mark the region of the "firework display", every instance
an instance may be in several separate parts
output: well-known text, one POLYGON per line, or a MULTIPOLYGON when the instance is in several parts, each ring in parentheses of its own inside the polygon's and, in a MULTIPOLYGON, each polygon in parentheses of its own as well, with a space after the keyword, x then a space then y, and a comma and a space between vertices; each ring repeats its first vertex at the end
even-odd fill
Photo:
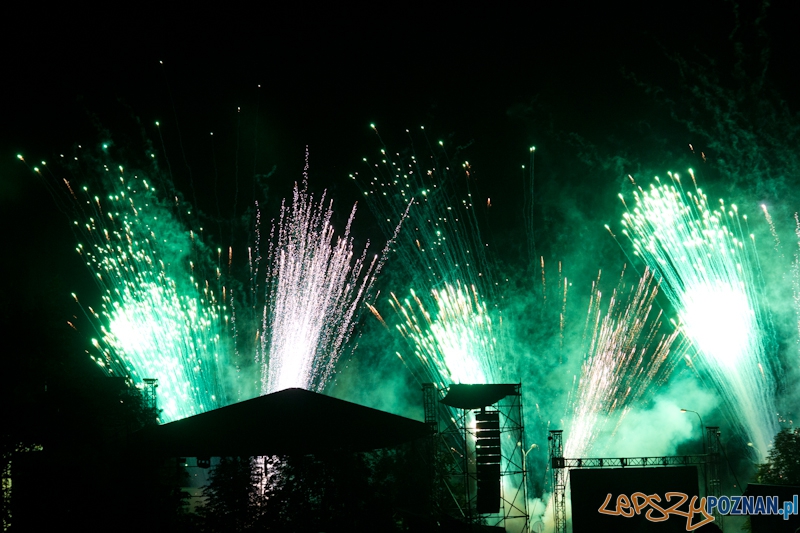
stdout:
MULTIPOLYGON (((18 530, 42 530, 68 516, 102 532, 130 516, 173 530, 273 529, 410 531, 438 524, 495 527, 494 518, 526 515, 501 527, 509 531, 567 531, 582 502, 571 500, 571 467, 699 464, 696 498, 741 494, 784 458, 780 431, 797 426, 800 370, 800 157, 800 103, 792 90, 796 50, 790 3, 687 3, 660 10, 658 18, 599 3, 581 18, 563 4, 528 5, 517 14, 459 20, 397 10, 367 18, 285 9, 264 21, 227 5, 195 16, 137 10, 115 18, 73 8, 49 17, 7 16, 9 51, 0 211, 6 229, 2 321, 7 340, 4 445, 14 464, 2 477, 20 498, 5 505, 18 530), (236 421, 223 412, 238 401, 268 406, 266 395, 296 387, 415 420, 434 438, 347 456, 348 443, 303 414, 295 420, 310 436, 267 420, 236 421), (154 460, 162 443, 138 440, 184 429, 197 414, 221 417, 254 435, 254 447, 233 447, 254 457, 216 461, 236 431, 200 432, 163 444, 175 451, 167 462, 154 460), (460 410, 441 401, 457 383, 485 392, 514 388, 515 431, 487 416, 499 403, 460 410), (71 472, 67 495, 47 501, 37 487, 61 468, 71 472), (302 457, 298 439, 319 445, 313 457, 302 457)), ((650 518, 641 513, 617 521, 635 528, 650 518)), ((384 435, 365 415, 359 430, 384 435)))
MULTIPOLYGON (((108 372, 139 384, 146 378, 158 379, 162 421, 174 420, 229 403, 243 394, 229 378, 254 382, 260 395, 295 386, 322 392, 334 376, 339 358, 349 350, 362 312, 367 309, 387 325, 371 290, 387 256, 395 259, 402 282, 415 287, 403 296, 394 291, 385 301, 393 311, 393 327, 406 344, 394 351, 420 382, 434 382, 440 389, 454 383, 493 383, 517 380, 527 362, 510 353, 509 327, 503 324, 503 292, 481 236, 476 206, 472 202, 473 175, 467 162, 456 172, 433 155, 423 165, 415 155, 389 157, 384 147, 380 164, 371 165, 371 178, 353 175, 390 240, 383 252, 369 257, 369 244, 356 253, 351 230, 356 212, 354 205, 340 235, 333 228, 333 203, 324 192, 318 199, 308 191, 307 169, 271 224, 268 237, 262 235, 262 220, 268 218, 256 203, 255 246, 249 250, 249 300, 244 306, 224 283, 218 266, 213 281, 198 281, 197 271, 209 272, 206 245, 189 226, 182 202, 165 202, 151 184, 139 175, 105 169, 105 199, 65 183, 81 221, 74 224, 82 241, 78 248, 103 291, 101 308, 83 306, 97 330, 92 358, 108 372), (236 318, 253 323, 254 343, 238 338, 236 318), (256 375, 230 371, 242 359, 252 359, 256 375)), ((624 216, 624 232, 647 267, 637 283, 627 283, 624 273, 608 298, 600 289, 599 276, 589 294, 578 370, 570 370, 572 389, 566 399, 567 455, 586 456, 600 432, 618 427, 624 416, 669 376, 677 358, 683 357, 715 381, 729 411, 741 413, 741 424, 754 449, 767 450, 776 425, 762 420, 776 420, 773 390, 780 375, 769 357, 770 319, 761 302, 759 269, 753 241, 746 239, 735 207, 710 210, 702 191, 684 192, 676 175, 670 187, 659 184, 635 194, 635 206, 624 216), (675 308, 680 325, 663 320, 663 311, 654 309, 661 290, 675 308), (689 340, 696 356, 688 357, 689 340)), ((575 329, 567 317, 568 282, 559 262, 558 281, 548 283, 541 257, 541 287, 519 296, 538 302, 537 336, 558 334, 558 360, 547 364, 575 368, 575 342, 565 342, 575 329)), ((540 397, 535 397, 535 415, 541 419, 540 397)))
POLYGON ((440 389, 455 383, 476 384, 497 383, 501 379, 502 369, 497 358, 496 339, 492 330, 492 320, 488 315, 485 303, 480 300, 474 287, 467 287, 446 285, 442 290, 433 290, 431 295, 436 303, 435 311, 426 309, 422 299, 412 290, 409 297, 401 301, 392 293, 391 305, 401 319, 396 329, 413 347, 415 355, 425 374, 421 381, 435 383, 440 389))
POLYGON ((102 305, 98 310, 84 306, 99 334, 92 342, 95 352, 91 357, 110 374, 130 379, 134 385, 141 386, 145 378, 157 379, 162 422, 166 422, 200 413, 226 404, 228 400, 221 378, 221 368, 227 363, 225 306, 219 302, 208 281, 196 280, 194 254, 204 249, 200 238, 180 220, 180 205, 171 206, 165 203, 146 179, 137 175, 127 177, 122 167, 102 183, 109 191, 105 197, 92 196, 86 186, 76 195, 67 181, 84 222, 73 222, 82 241, 77 248, 102 290, 102 305))
MULTIPOLYGON (((409 359, 398 353, 420 382, 432 382, 441 388, 451 383, 486 383, 520 379, 516 365, 527 366, 533 361, 516 361, 509 352, 505 328, 495 328, 493 315, 502 316, 498 309, 487 305, 487 295, 498 303, 498 291, 491 274, 493 270, 480 242, 479 223, 470 187, 471 169, 464 163, 465 200, 460 201, 454 182, 459 177, 446 166, 437 167, 435 157, 430 157, 430 168, 422 166, 415 155, 405 159, 398 154, 391 158, 384 147, 380 164, 374 164, 372 177, 364 193, 377 217, 389 223, 397 220, 408 203, 407 218, 396 249, 407 278, 417 285, 434 287, 425 291, 411 290, 408 296, 400 298, 393 292, 390 303, 397 319, 396 330, 410 345, 415 357, 409 359)), ((611 416, 618 422, 652 383, 662 380, 682 348, 677 330, 661 334, 661 311, 650 317, 658 287, 649 270, 628 294, 622 294, 623 283, 614 291, 606 310, 601 310, 601 293, 596 283, 593 287, 586 326, 583 364, 567 409, 572 428, 569 451, 578 454, 588 451, 599 427, 611 416)), ((556 294, 550 294, 541 257, 541 291, 535 290, 525 298, 538 302, 537 324, 555 335, 554 327, 543 326, 556 321, 559 340, 559 364, 564 364, 571 355, 564 352, 568 283, 559 266, 556 294)))
POLYGON ((624 232, 631 240, 635 252, 662 279, 662 289, 676 310, 684 331, 697 350, 694 362, 713 382, 727 406, 729 414, 741 425, 746 436, 760 454, 765 454, 779 426, 774 395, 780 377, 770 343, 774 335, 770 317, 764 305, 760 267, 752 236, 746 236, 742 227, 747 217, 740 217, 736 205, 726 207, 722 200, 716 209, 710 208, 707 196, 698 188, 684 191, 678 175, 671 175, 671 184, 663 184, 658 181, 647 190, 640 189, 634 193, 635 206, 623 215, 624 232))
MULTIPOLYGON (((456 174, 431 156, 429 168, 399 155, 383 159, 362 191, 388 238, 383 252, 370 256, 369 242, 358 252, 351 232, 357 211, 354 204, 339 233, 335 230, 333 202, 326 191, 317 197, 309 191, 307 158, 304 173, 269 224, 261 223, 270 216, 255 202, 254 245, 247 250, 249 285, 232 280, 234 250, 228 247, 228 269, 222 267, 223 248, 217 248, 217 268, 210 267, 210 248, 190 226, 191 211, 173 191, 171 203, 141 174, 104 169, 102 198, 65 180, 79 240, 78 250, 102 291, 100 308, 85 305, 74 295, 96 330, 90 357, 107 372, 141 388, 149 377, 157 380, 161 423, 176 420, 256 395, 297 387, 324 393, 334 380, 339 360, 354 353, 360 317, 368 309, 394 336, 393 351, 420 383, 433 383, 441 391, 453 384, 536 382, 522 393, 530 408, 524 420, 533 430, 531 447, 522 451, 522 437, 501 439, 502 457, 522 457, 532 471, 547 472, 543 457, 526 458, 550 427, 566 428, 565 457, 584 457, 607 453, 627 416, 641 416, 681 360, 713 382, 724 405, 724 414, 757 453, 768 450, 779 425, 774 392, 780 378, 779 364, 771 358, 772 322, 763 300, 763 285, 754 239, 744 239, 745 217, 739 218, 736 206, 711 210, 703 191, 685 192, 675 174, 669 187, 658 183, 634 194, 634 204, 624 216, 623 231, 646 268, 632 283, 625 270, 607 293, 598 274, 591 285, 583 318, 567 300, 577 294, 559 261, 556 277, 546 275, 544 256, 538 257, 539 275, 528 266, 516 295, 506 290, 481 238, 478 210, 472 200, 473 175, 468 163, 456 174), (396 261, 388 298, 377 298, 376 279, 388 260, 396 261), (673 308, 662 310, 656 298, 663 293, 673 308), (389 327, 381 306, 392 308, 389 327), (397 282, 411 289, 396 291, 397 282)), ((531 484, 516 470, 501 481, 505 495, 531 484)), ((471 469, 477 443, 449 448, 471 469)), ((267 458, 259 456, 251 465, 261 471, 267 458)), ((536 252, 530 227, 527 255, 536 252)), ((764 210, 778 248, 777 230, 764 210)), ((466 428, 475 424, 472 413, 466 414, 466 428)), ((160 175, 161 185, 169 190, 172 182, 160 175)))
MULTIPOLYGON (((397 330, 409 343, 415 355, 409 368, 420 379, 441 386, 452 383, 485 383, 505 379, 503 331, 493 325, 493 314, 499 314, 497 285, 480 231, 472 190, 474 179, 469 163, 465 162, 457 169, 450 166, 443 144, 439 143, 439 152, 430 147, 427 156, 392 154, 383 146, 379 163, 370 163, 368 176, 350 175, 361 186, 368 205, 388 237, 402 221, 402 229, 392 243, 393 260, 403 272, 403 279, 413 287, 427 287, 423 290, 410 290, 410 297, 402 301, 393 293, 390 303, 398 318, 397 330)), ((374 307, 372 312, 383 319, 374 307)))
POLYGON ((636 285, 626 287, 624 283, 624 271, 606 306, 599 285, 599 278, 593 285, 584 335, 587 344, 576 395, 572 403, 571 424, 564 451, 568 457, 588 457, 593 439, 601 429, 614 418, 618 423, 630 408, 638 402, 651 386, 664 382, 675 362, 676 355, 684 352, 686 347, 682 340, 680 330, 676 328, 670 333, 660 334, 662 311, 651 317, 659 287, 651 271, 647 268, 636 285))
POLYGON ((311 390, 322 390, 334 371, 336 362, 350 337, 381 264, 381 255, 377 254, 368 260, 368 244, 357 258, 350 230, 356 211, 353 207, 342 235, 338 237, 331 223, 333 212, 332 201, 328 202, 324 193, 318 201, 308 192, 305 180, 302 186, 295 185, 291 204, 282 204, 279 221, 273 227, 264 266, 266 293, 256 357, 260 370, 260 385, 261 395, 292 387, 299 387, 311 390))

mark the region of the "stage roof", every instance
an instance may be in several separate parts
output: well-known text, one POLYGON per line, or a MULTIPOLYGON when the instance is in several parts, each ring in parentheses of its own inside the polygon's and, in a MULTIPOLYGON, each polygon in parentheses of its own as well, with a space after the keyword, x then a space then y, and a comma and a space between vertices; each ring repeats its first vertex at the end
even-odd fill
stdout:
POLYGON ((165 456, 192 456, 208 457, 215 456, 302 455, 336 450, 363 451, 393 446, 429 435, 428 427, 422 422, 298 388, 293 388, 245 401, 163 425, 147 427, 131 436, 132 451, 165 456))

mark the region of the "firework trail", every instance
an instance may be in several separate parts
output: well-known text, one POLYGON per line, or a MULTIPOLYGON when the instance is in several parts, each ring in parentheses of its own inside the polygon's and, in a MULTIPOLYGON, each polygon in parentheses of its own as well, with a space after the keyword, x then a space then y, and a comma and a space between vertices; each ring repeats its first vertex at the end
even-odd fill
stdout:
MULTIPOLYGON (((800 214, 794 212, 794 235, 791 256, 788 265, 788 272, 783 274, 781 286, 790 285, 792 288, 792 309, 794 314, 793 319, 795 327, 795 333, 800 339, 800 214)), ((774 245, 774 249, 780 262, 786 262, 787 258, 783 251, 783 246, 773 219, 766 206, 762 204, 761 208, 773 239, 774 245)))
POLYGON ((792 292, 794 308, 796 316, 795 320, 797 325, 798 338, 800 338, 800 216, 796 212, 794 216, 795 222, 795 236, 798 248, 794 252, 791 266, 792 282, 792 292))
POLYGON ((537 259, 535 242, 534 207, 535 199, 534 186, 535 170, 534 166, 535 162, 535 147, 530 147, 530 162, 528 172, 529 177, 526 181, 525 172, 525 166, 522 167, 523 173, 523 218, 526 236, 528 253, 528 263, 531 267, 535 264, 537 259))
POLYGON ((98 311, 89 306, 83 307, 99 335, 92 340, 94 351, 91 358, 109 374, 127 378, 136 386, 142 386, 142 379, 157 378, 162 423, 200 413, 227 404, 226 394, 220 378, 225 361, 226 323, 225 306, 219 302, 208 282, 201 283, 196 279, 197 259, 191 259, 203 251, 203 245, 198 235, 179 219, 180 202, 176 198, 174 206, 164 202, 146 179, 137 175, 127 178, 122 167, 113 172, 107 167, 101 186, 107 191, 103 198, 91 195, 87 186, 77 193, 66 180, 75 211, 83 221, 74 220, 74 227, 81 241, 77 248, 102 291, 102 305, 98 311))
POLYGON ((576 395, 572 403, 571 424, 564 452, 570 457, 586 457, 591 450, 593 441, 601 429, 615 418, 617 424, 654 383, 664 383, 676 359, 675 354, 683 353, 686 347, 677 328, 668 334, 660 334, 662 311, 651 317, 658 287, 651 271, 647 268, 636 285, 626 288, 624 281, 624 270, 617 287, 613 290, 606 309, 599 286, 600 277, 594 282, 586 321, 584 359, 576 395))
POLYGON ((753 240, 743 237, 742 222, 735 205, 727 209, 721 200, 718 209, 710 209, 706 195, 695 186, 695 192, 683 190, 678 175, 671 175, 673 185, 653 184, 648 191, 640 189, 634 193, 635 207, 623 215, 624 234, 631 239, 635 253, 662 278, 662 289, 677 311, 683 329, 698 352, 697 365, 715 384, 729 412, 760 454, 765 454, 779 427, 774 397, 779 368, 771 362, 769 344, 773 337, 771 319, 764 307, 759 263, 753 240))
MULTIPOLYGON (((480 233, 472 190, 474 179, 470 165, 466 162, 455 169, 450 166, 443 144, 439 143, 438 156, 425 137, 430 155, 419 159, 415 152, 408 156, 391 155, 386 147, 382 147, 380 162, 369 164, 369 176, 350 175, 362 188, 366 201, 387 236, 407 217, 391 251, 397 256, 394 264, 403 270, 405 284, 419 289, 410 291, 410 297, 402 301, 394 294, 390 303, 399 317, 398 330, 411 344, 416 354, 411 370, 416 377, 439 384, 462 383, 486 383, 502 380, 502 332, 495 328, 490 316, 496 313, 495 304, 496 284, 480 233)), ((376 308, 372 312, 383 320, 376 308)))
MULTIPOLYGON (((332 375, 336 364, 353 332, 375 279, 381 268, 385 252, 367 260, 368 243, 359 257, 355 258, 353 240, 349 233, 356 213, 356 205, 352 209, 343 234, 337 237, 331 222, 333 210, 324 193, 318 201, 309 193, 305 180, 301 187, 295 184, 291 205, 283 202, 278 222, 272 226, 264 271, 266 287, 256 360, 261 369, 260 384, 262 395, 291 387, 322 391, 332 375)), ((253 271, 256 279, 259 268, 260 256, 257 248, 253 271)))
POLYGON ((397 263, 404 267, 412 285, 437 287, 445 283, 455 285, 457 280, 468 286, 475 286, 484 297, 493 292, 492 270, 485 254, 486 245, 482 240, 471 188, 471 167, 467 161, 455 170, 446 162, 448 158, 443 148, 441 156, 431 155, 421 160, 415 154, 405 157, 396 152, 392 157, 385 146, 381 151, 381 162, 369 165, 371 177, 363 178, 357 173, 350 175, 362 188, 368 206, 375 215, 387 237, 393 235, 398 225, 407 215, 408 221, 404 225, 392 250, 398 257, 397 263), (460 180, 465 187, 464 198, 459 200, 458 184, 460 180))

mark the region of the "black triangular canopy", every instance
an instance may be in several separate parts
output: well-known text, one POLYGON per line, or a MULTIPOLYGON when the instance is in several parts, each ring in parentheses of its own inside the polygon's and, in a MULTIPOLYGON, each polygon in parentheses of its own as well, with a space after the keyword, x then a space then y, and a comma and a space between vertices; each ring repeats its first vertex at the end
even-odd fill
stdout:
POLYGON ((429 431, 424 423, 368 407, 297 388, 291 388, 162 425, 147 427, 132 436, 133 450, 167 457, 176 456, 206 457, 219 456, 302 455, 336 450, 363 451, 393 446, 428 435, 429 431))
POLYGON ((519 384, 452 384, 448 389, 448 394, 440 401, 449 406, 461 409, 476 409, 492 405, 510 395, 519 395, 519 384))

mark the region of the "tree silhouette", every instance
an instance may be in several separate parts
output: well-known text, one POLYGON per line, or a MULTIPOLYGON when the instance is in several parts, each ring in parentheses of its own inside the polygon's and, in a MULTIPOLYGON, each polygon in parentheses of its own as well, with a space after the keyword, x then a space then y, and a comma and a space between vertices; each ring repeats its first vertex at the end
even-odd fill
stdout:
POLYGON ((789 485, 800 485, 800 428, 792 429, 783 429, 776 435, 774 443, 766 462, 759 467, 758 478, 759 483, 766 484, 789 485))

